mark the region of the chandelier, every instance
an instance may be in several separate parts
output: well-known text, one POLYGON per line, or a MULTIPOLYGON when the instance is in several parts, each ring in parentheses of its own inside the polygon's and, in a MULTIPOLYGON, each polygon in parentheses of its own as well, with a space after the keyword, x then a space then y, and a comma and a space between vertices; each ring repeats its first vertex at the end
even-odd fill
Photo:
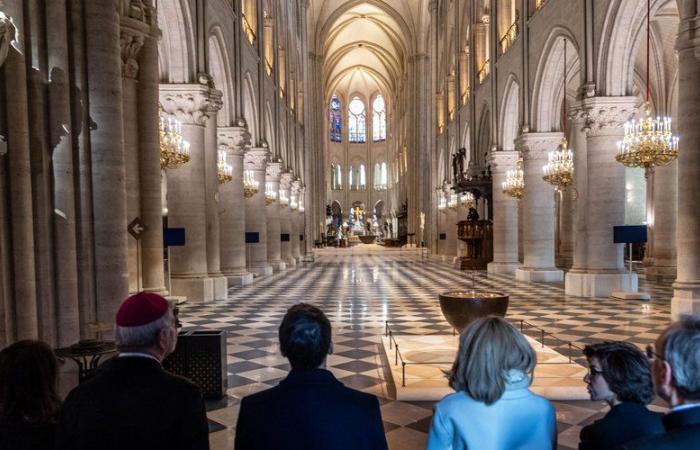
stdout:
POLYGON ((277 199, 277 193, 274 189, 274 183, 272 182, 266 182, 265 189, 265 197, 266 205, 270 205, 274 203, 277 199))
POLYGON ((678 157, 678 144, 679 138, 671 132, 671 117, 652 117, 651 112, 649 70, 650 38, 650 0, 647 0, 647 37, 646 60, 646 99, 643 107, 644 115, 640 120, 632 120, 625 123, 624 128, 624 139, 618 143, 618 153, 615 159, 627 167, 642 167, 649 173, 656 166, 663 166, 670 163, 678 157))
POLYGON ((244 197, 246 198, 250 198, 254 195, 259 192, 259 182, 255 179, 255 175, 253 170, 244 170, 244 197))
POLYGON ((232 172, 233 170, 231 165, 227 164, 226 159, 227 154, 225 150, 218 150, 217 172, 217 176, 219 184, 224 184, 233 180, 232 172))
POLYGON ((296 194, 292 194, 291 199, 289 203, 289 206, 291 210, 297 210, 299 206, 298 199, 296 194))
POLYGON ((516 163, 516 168, 512 170, 508 170, 506 173, 506 180, 502 182, 502 189, 503 193, 518 200, 523 197, 524 187, 524 173, 522 167, 522 160, 518 160, 516 163))
POLYGON ((161 169, 175 169, 187 163, 190 159, 190 144, 182 138, 182 127, 180 122, 171 117, 166 117, 161 107, 159 114, 160 159, 161 169))
POLYGON ((548 158, 548 163, 543 168, 543 179, 554 186, 558 190, 562 190, 573 183, 574 162, 572 150, 568 148, 568 140, 564 138, 556 151, 549 151, 548 158))
POLYGON ((438 202, 438 210, 442 211, 443 210, 447 208, 447 200, 444 191, 440 188, 436 189, 436 190, 438 202))
POLYGON ((281 206, 285 208, 289 205, 289 199, 287 195, 287 191, 285 190, 280 190, 279 193, 279 201, 281 206))
POLYGON ((543 180, 554 186, 556 190, 561 191, 573 183, 574 162, 572 150, 568 148, 567 131, 567 117, 566 94, 567 72, 567 59, 566 55, 567 45, 567 39, 563 40, 564 51, 563 58, 564 62, 563 81, 562 86, 563 108, 562 129, 564 136, 557 150, 550 151, 548 155, 548 163, 543 168, 543 180))
POLYGON ((471 208, 475 206, 475 198, 472 192, 467 191, 461 194, 460 199, 461 204, 465 205, 469 208, 471 208))
POLYGON ((449 199, 447 203, 447 207, 451 209, 455 209, 458 207, 459 201, 459 197, 456 193, 452 193, 449 195, 449 199))

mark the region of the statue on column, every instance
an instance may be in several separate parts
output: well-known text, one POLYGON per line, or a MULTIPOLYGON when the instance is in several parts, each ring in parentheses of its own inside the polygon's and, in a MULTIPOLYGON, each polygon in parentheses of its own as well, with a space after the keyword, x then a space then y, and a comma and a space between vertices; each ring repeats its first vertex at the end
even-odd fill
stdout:
POLYGON ((455 184, 458 184, 464 181, 464 165, 466 157, 466 149, 462 146, 453 156, 452 164, 453 168, 453 179, 455 184))

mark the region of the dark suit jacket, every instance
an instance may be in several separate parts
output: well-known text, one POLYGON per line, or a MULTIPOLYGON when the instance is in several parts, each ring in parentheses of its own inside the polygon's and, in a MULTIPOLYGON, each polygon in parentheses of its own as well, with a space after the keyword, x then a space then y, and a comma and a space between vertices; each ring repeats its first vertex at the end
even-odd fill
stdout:
POLYGON ((306 371, 292 370, 287 377, 275 387, 249 396, 242 400, 236 429, 235 450, 386 450, 387 448, 378 400, 375 396, 347 388, 327 370, 315 369, 306 371))
POLYGON ((662 422, 662 414, 649 411, 644 405, 628 402, 624 402, 611 408, 609 412, 602 418, 583 428, 580 433, 579 450, 599 450, 616 449, 621 445, 637 439, 655 436, 664 433, 664 428, 662 422))
POLYGON ((64 404, 57 430, 57 450, 152 450, 156 449, 179 450, 209 450, 208 427, 204 403, 199 388, 185 379, 167 373, 157 361, 149 358, 128 356, 109 360, 93 378, 76 387, 68 396, 64 404))
POLYGON ((690 408, 677 411, 672 411, 662 418, 666 433, 655 437, 634 442, 621 448, 624 450, 688 450, 700 448, 700 406, 690 408))
POLYGON ((53 450, 55 445, 55 423, 36 424, 14 423, 0 423, 0 450, 53 450))

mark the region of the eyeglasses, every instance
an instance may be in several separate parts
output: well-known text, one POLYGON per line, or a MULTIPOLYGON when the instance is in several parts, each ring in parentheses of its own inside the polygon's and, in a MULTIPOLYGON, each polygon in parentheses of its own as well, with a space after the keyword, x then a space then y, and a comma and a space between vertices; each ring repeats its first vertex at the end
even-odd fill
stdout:
POLYGON ((654 347, 650 344, 648 344, 645 349, 645 351, 646 355, 649 360, 659 359, 658 360, 662 361, 665 359, 655 352, 654 347))
POLYGON ((588 372, 591 377, 604 374, 604 370, 600 370, 594 367, 589 367, 588 372))

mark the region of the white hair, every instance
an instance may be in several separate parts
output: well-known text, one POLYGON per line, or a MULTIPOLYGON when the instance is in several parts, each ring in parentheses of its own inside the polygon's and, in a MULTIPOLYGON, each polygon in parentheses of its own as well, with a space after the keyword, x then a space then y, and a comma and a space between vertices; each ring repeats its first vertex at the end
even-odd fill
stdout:
POLYGON ((148 348, 155 345, 159 332, 173 323, 174 319, 173 310, 172 306, 169 306, 168 311, 160 318, 150 323, 139 326, 128 327, 116 325, 115 332, 115 340, 117 347, 121 349, 136 348, 148 348))
POLYGON ((663 349, 663 357, 671 367, 674 384, 682 397, 689 400, 700 400, 700 315, 683 315, 677 326, 673 326, 666 334, 663 349))

